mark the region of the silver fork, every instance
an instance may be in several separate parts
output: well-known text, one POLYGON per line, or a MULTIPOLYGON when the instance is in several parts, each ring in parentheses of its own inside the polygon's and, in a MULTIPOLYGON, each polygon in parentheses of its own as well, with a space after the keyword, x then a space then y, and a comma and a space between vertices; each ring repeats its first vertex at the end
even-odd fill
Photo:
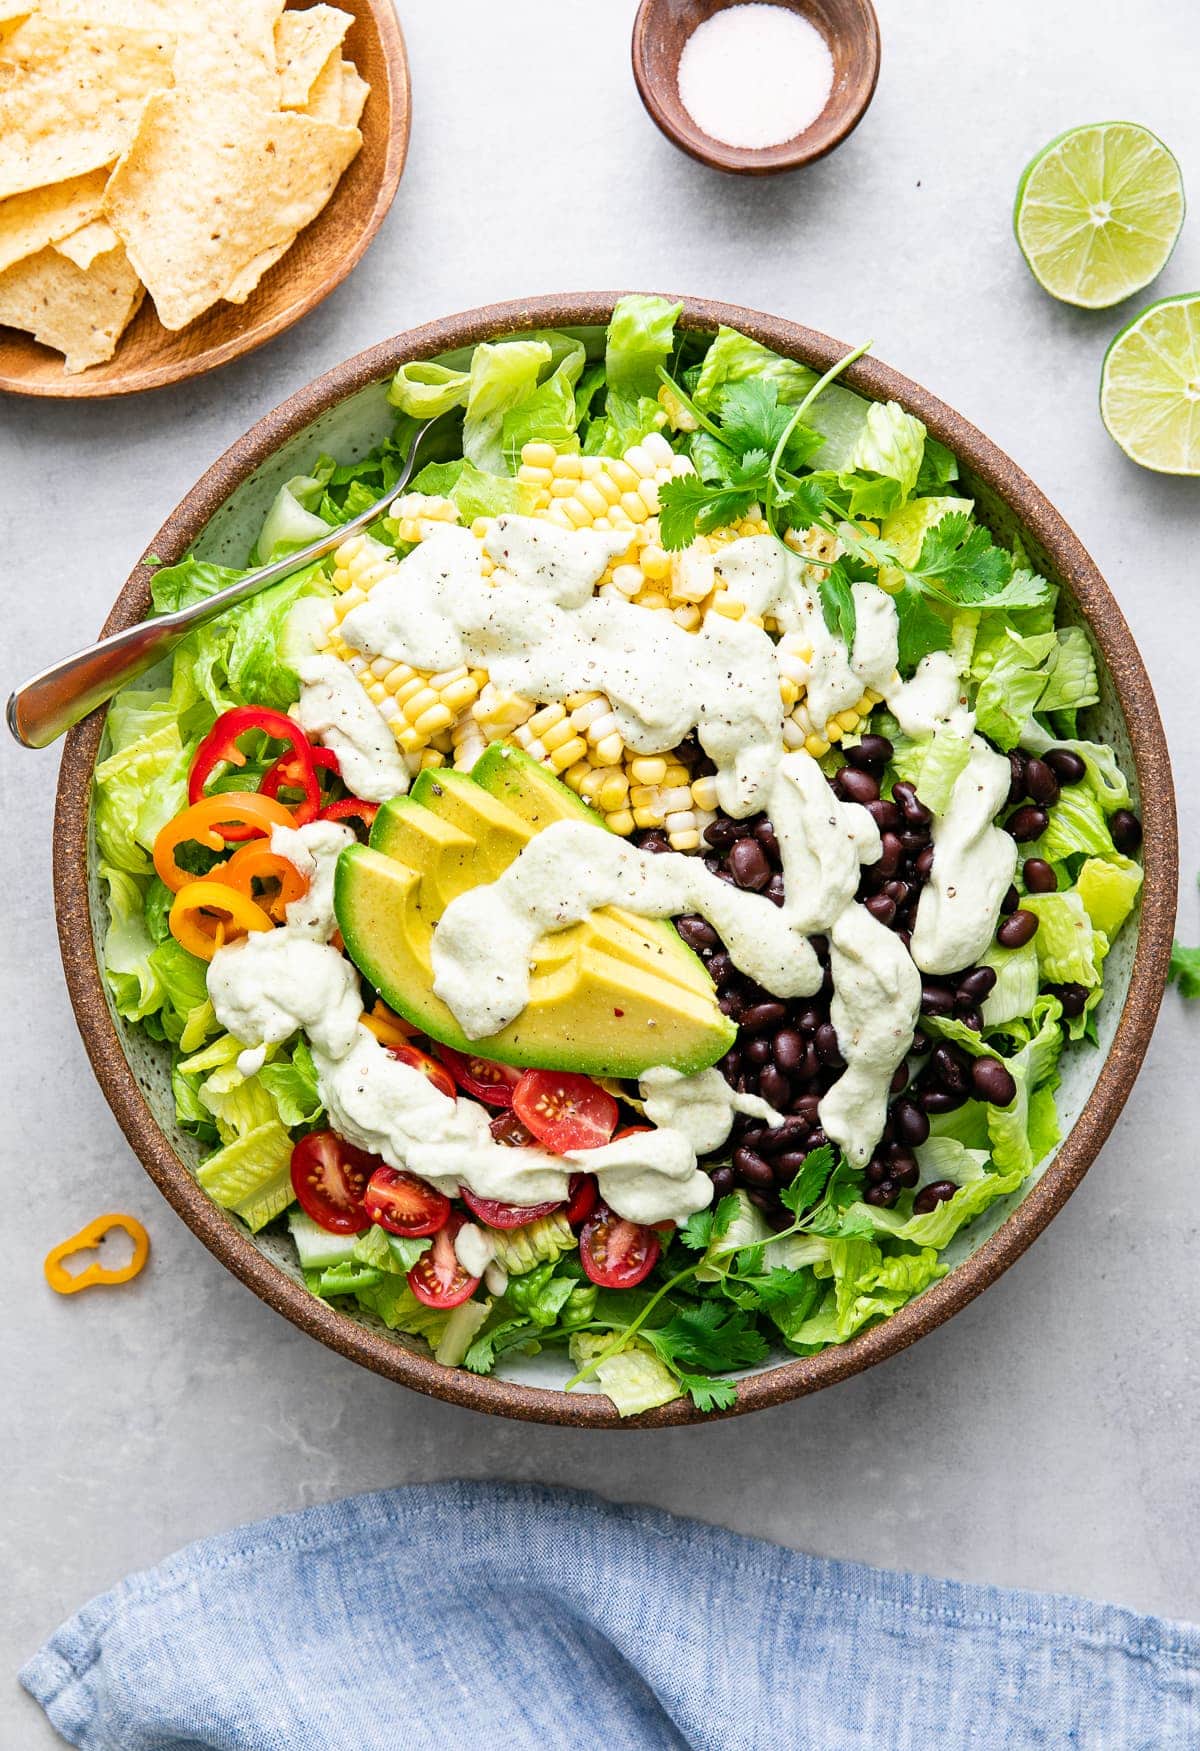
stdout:
POLYGON ((368 509, 303 548, 254 571, 210 597, 169 614, 145 621, 102 639, 33 676, 9 696, 6 713, 9 729, 18 742, 30 748, 45 747, 168 654, 188 633, 327 554, 380 517, 405 488, 411 478, 422 439, 437 420, 431 418, 415 431, 398 480, 368 509))

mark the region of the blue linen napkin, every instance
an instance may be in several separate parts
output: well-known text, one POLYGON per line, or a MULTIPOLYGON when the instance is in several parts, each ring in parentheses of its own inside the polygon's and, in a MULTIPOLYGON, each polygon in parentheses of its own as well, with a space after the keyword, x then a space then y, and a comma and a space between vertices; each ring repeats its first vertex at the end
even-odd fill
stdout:
POLYGON ((817 1559, 650 1509, 539 1487, 448 1482, 365 1495, 260 1523, 191 1546, 87 1605, 25 1666, 20 1679, 68 1742, 91 1751, 430 1751, 473 1745, 543 1751, 599 1746, 620 1751, 964 1751, 964 1747, 1152 1751, 1200 1746, 1200 1628, 1072 1598, 954 1583, 817 1559))

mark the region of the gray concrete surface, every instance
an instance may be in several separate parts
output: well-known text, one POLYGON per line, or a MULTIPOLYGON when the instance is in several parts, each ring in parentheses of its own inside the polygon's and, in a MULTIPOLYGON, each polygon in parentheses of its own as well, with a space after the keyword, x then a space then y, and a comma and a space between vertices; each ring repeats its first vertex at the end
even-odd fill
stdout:
MULTIPOLYGON (((1114 1136, 1076 1198, 1027 1257, 980 1301, 905 1356, 813 1400, 704 1430, 588 1435, 488 1420, 405 1392, 322 1350, 256 1301, 191 1236, 147 1183, 95 1087, 70 1015, 55 943, 48 860, 56 755, 19 753, 4 739, 4 1070, 2 1557, 0 1743, 23 1749, 58 1743, 11 1676, 52 1627, 90 1595, 189 1540, 267 1513, 396 1482, 460 1475, 547 1479, 697 1515, 809 1550, 973 1579, 1081 1592, 1179 1616, 1200 1617, 1195 1146, 1200 1015, 1170 994, 1144 1072, 1114 1136), (139 1212, 154 1240, 152 1267, 127 1292, 64 1302, 43 1287, 40 1260, 53 1241, 108 1207, 139 1212)), ((416 115, 407 176, 376 245, 347 283, 290 335, 199 383, 112 405, 6 401, 0 408, 0 581, 4 686, 90 633, 153 530, 202 469, 254 419, 332 363, 395 330, 474 303, 544 290, 628 286, 707 293, 789 315, 852 341, 873 334, 878 354, 936 390, 1013 453, 1072 521, 1110 579, 1145 653, 1168 724, 1184 816, 1184 930, 1200 935, 1197 895, 1197 485, 1139 473, 1110 443, 1095 412, 1098 371, 1107 340, 1131 311, 1086 315, 1053 305, 1028 278, 1009 231, 1011 193, 1027 156, 1063 127, 1116 114, 1142 119, 1171 142, 1200 199, 1200 116, 1193 89, 1197 26, 1189 0, 1144 0, 1133 15, 1107 0, 1024 0, 952 9, 929 0, 880 0, 884 72, 868 119, 833 158, 789 181, 722 180, 674 152, 642 114, 627 63, 633 0, 407 0, 416 115)), ((1193 217, 1157 291, 1183 291, 1200 281, 1200 216, 1193 217)))

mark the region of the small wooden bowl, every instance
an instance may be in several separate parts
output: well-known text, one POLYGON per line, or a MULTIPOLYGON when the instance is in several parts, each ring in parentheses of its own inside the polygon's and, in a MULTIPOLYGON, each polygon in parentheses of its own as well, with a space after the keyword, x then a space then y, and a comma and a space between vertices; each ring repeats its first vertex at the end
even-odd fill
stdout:
MULTIPOLYGON (((17 394, 65 399, 115 397, 185 381, 251 351, 300 320, 344 280, 364 254, 392 203, 406 159, 411 113, 409 73, 402 32, 391 0, 336 0, 341 8, 355 15, 342 49, 371 87, 360 123, 364 144, 341 179, 331 199, 242 305, 218 303, 186 329, 170 333, 158 320, 149 296, 121 339, 112 360, 75 375, 66 375, 61 355, 19 330, 0 326, 0 389, 17 394)), ((306 9, 314 0, 296 0, 297 9, 306 9)))
POLYGON ((700 24, 739 0, 642 0, 633 26, 632 53, 634 76, 643 104, 658 127, 675 145, 709 167, 746 175, 765 175, 798 168, 831 152, 858 124, 872 99, 880 70, 880 39, 877 19, 870 0, 771 0, 807 18, 826 40, 834 59, 834 82, 824 110, 808 128, 787 141, 765 148, 740 148, 723 143, 701 130, 681 103, 678 82, 679 61, 686 42, 700 24))

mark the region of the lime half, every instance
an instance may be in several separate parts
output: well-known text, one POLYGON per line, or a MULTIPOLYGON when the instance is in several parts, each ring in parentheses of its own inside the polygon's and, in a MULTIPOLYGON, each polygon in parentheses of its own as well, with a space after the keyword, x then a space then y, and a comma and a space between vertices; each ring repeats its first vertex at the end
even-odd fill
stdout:
POLYGON ((1017 241, 1036 280, 1055 298, 1087 309, 1114 305, 1153 280, 1167 262, 1182 227, 1185 208, 1182 180, 1176 158, 1152 132, 1131 122, 1110 122, 1076 127, 1052 141, 1028 165, 1020 181, 1013 213, 1017 241))
POLYGON ((1110 345, 1103 364, 1100 395, 1102 417, 1111 436, 1132 460, 1155 471, 1180 475, 1200 475, 1200 294, 1187 294, 1153 303, 1121 330, 1110 345))

